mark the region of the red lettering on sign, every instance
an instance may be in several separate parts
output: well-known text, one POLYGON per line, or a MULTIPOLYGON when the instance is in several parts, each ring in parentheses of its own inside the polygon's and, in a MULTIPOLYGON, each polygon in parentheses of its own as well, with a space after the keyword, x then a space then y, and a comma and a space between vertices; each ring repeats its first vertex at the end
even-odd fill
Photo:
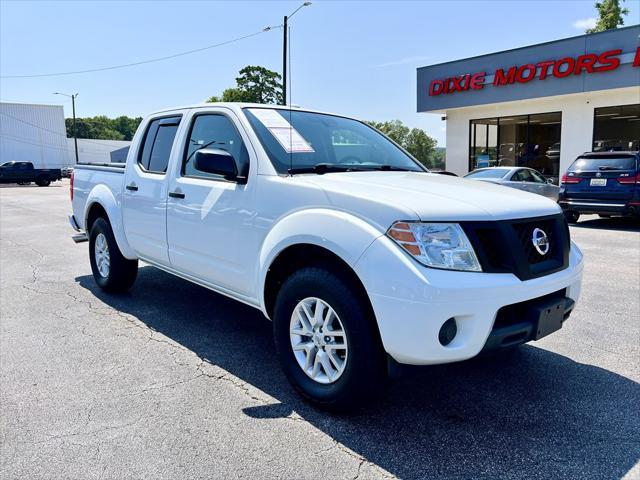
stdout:
POLYGON ((503 86, 507 84, 514 84, 517 67, 513 65, 508 71, 506 76, 503 69, 496 70, 493 83, 494 86, 503 86))
POLYGON ((540 80, 544 80, 547 76, 549 67, 553 65, 556 61, 551 60, 547 61, 539 62, 535 65, 540 68, 540 73, 539 78, 540 80))
POLYGON ((634 57, 633 67, 640 67, 640 47, 638 47, 636 51, 635 58, 634 57))
POLYGON ((519 67, 517 71, 516 80, 521 83, 527 83, 535 78, 537 69, 535 65, 531 64, 526 64, 519 67))
MULTIPOLYGON (((507 69, 499 68, 494 72, 493 87, 499 87, 519 83, 527 83, 536 78, 544 80, 551 75, 556 78, 564 78, 569 76, 611 71, 617 69, 621 64, 620 56, 622 52, 621 48, 603 52, 599 54, 588 53, 574 57, 565 57, 558 60, 549 60, 510 67, 507 69)), ((476 72, 478 73, 459 75, 431 81, 429 89, 429 96, 483 89, 486 81, 486 72, 476 72)), ((640 67, 640 46, 635 51, 632 67, 640 67)))
POLYGON ((430 85, 429 96, 434 96, 438 95, 443 92, 444 86, 443 82, 440 80, 433 80, 430 85))
POLYGON ((557 78, 563 78, 571 75, 575 66, 575 60, 570 57, 565 57, 555 62, 553 69, 553 76, 557 78), (566 64, 566 69, 560 68, 566 64))
MULTIPOLYGON (((486 73, 484 72, 478 72, 480 73, 475 73, 471 78, 471 82, 470 87, 475 90, 482 89, 484 88, 484 85, 486 73)), ((637 51, 640 52, 640 49, 637 51)))
POLYGON ((580 75, 583 69, 589 73, 593 73, 594 69, 594 64, 598 61, 598 57, 594 54, 586 54, 578 57, 575 64, 574 73, 576 75, 580 75))
POLYGON ((614 70, 619 67, 620 63, 620 59, 616 57, 622 53, 622 49, 615 49, 617 50, 612 50, 601 53, 598 57, 598 62, 602 65, 594 68, 594 71, 599 72, 609 71, 614 70))

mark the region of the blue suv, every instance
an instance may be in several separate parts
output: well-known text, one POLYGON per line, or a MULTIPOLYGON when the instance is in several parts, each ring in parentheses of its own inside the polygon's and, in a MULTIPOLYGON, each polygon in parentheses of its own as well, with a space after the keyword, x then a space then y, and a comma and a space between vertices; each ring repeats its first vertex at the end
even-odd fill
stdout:
POLYGON ((612 216, 640 216, 640 157, 639 152, 597 152, 583 154, 576 159, 562 178, 558 201, 564 212, 568 222, 573 223, 577 222, 581 214, 598 214, 603 217, 612 216))

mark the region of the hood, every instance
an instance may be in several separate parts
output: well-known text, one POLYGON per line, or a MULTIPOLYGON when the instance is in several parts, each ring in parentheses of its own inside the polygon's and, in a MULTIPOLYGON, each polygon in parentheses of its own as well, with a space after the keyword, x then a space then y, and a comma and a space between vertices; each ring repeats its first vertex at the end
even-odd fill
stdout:
POLYGON ((402 220, 445 221, 460 221, 501 220, 534 217, 560 213, 561 209, 556 203, 542 196, 495 184, 456 177, 417 172, 353 172, 331 173, 320 175, 301 175, 300 178, 321 188, 325 191, 330 202, 336 207, 374 221, 386 229, 393 221, 402 220))

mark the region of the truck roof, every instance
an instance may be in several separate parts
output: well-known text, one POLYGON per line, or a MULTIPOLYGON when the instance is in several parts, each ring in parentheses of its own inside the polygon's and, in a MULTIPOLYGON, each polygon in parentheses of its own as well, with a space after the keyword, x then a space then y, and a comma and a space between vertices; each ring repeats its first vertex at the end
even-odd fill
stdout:
POLYGON ((150 113, 152 115, 171 112, 188 109, 204 108, 213 106, 226 107, 235 110, 240 110, 244 108, 265 108, 283 110, 291 110, 325 114, 338 116, 348 118, 352 118, 345 115, 305 108, 295 105, 287 105, 265 104, 255 103, 233 102, 205 102, 158 110, 150 113))

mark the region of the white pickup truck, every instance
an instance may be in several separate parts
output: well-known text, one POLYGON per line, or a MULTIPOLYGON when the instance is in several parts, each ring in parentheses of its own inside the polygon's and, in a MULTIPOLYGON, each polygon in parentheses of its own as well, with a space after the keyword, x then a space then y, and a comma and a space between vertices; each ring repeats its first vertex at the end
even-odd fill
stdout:
POLYGON ((579 297, 583 264, 581 251, 570 241, 568 228, 558 204, 540 196, 490 184, 429 173, 403 149, 368 125, 350 118, 296 108, 234 103, 199 105, 156 112, 141 122, 124 165, 77 165, 71 185, 73 213, 69 220, 76 230, 75 241, 89 240, 89 258, 96 283, 106 291, 124 291, 134 284, 139 260, 257 308, 273 321, 276 350, 288 379, 305 398, 330 409, 353 405, 377 392, 390 367, 399 364, 425 365, 461 361, 485 351, 511 347, 540 338, 561 328, 579 297))

